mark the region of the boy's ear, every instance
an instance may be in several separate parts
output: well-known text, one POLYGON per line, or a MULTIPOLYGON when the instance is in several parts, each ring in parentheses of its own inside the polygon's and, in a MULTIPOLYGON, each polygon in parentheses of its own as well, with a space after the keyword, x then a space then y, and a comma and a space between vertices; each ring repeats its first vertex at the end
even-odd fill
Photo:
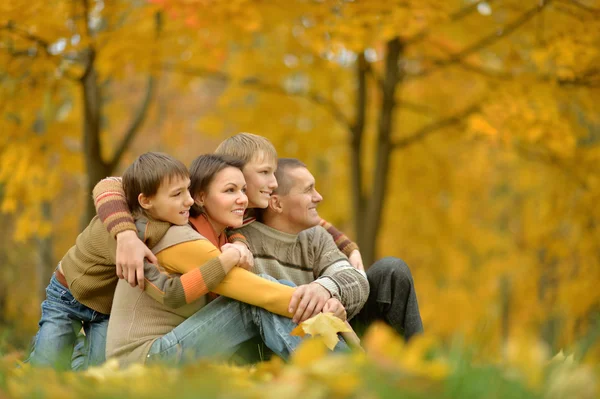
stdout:
POLYGON ((282 213, 283 211, 283 204, 280 196, 276 194, 272 194, 269 200, 269 203, 268 208, 276 213, 282 213))
POLYGON ((140 193, 138 196, 138 202, 143 209, 148 210, 152 208, 152 202, 150 197, 146 197, 143 193, 140 193))

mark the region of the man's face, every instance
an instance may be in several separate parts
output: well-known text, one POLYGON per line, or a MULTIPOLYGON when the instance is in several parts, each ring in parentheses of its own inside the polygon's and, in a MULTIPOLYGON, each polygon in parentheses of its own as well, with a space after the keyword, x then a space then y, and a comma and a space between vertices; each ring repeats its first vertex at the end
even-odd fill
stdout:
POLYGON ((277 161, 267 159, 261 154, 259 154, 244 166, 243 171, 244 176, 247 185, 247 189, 246 193, 249 201, 248 208, 265 208, 269 205, 269 200, 273 191, 277 188, 277 182, 274 173, 277 167, 277 161))
POLYGON ((164 179, 159 188, 156 194, 150 197, 146 197, 140 193, 139 201, 141 206, 147 211, 149 215, 155 219, 165 221, 177 225, 184 225, 188 223, 189 214, 189 210, 193 203, 193 200, 189 193, 190 179, 187 177, 174 177, 170 179, 164 179))
POLYGON ((317 206, 323 199, 315 187, 315 179, 308 169, 303 167, 291 168, 285 171, 287 179, 289 179, 292 184, 291 188, 288 194, 280 197, 282 209, 282 213, 289 225, 299 232, 308 228, 318 225, 320 221, 320 217, 317 211, 317 206))

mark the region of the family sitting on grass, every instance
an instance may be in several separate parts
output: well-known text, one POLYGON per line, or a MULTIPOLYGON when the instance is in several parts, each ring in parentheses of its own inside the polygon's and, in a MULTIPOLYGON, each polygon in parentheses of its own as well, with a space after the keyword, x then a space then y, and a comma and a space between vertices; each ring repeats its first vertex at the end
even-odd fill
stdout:
MULTIPOLYGON (((127 169, 122 178, 107 178, 98 183, 93 193, 98 216, 94 217, 58 265, 47 288, 39 326, 28 361, 33 365, 71 369, 74 349, 82 326, 85 333, 83 348, 77 348, 83 363, 74 368, 85 368, 103 363, 106 358, 116 358, 121 365, 155 362, 182 364, 206 357, 229 357, 247 342, 259 339, 276 355, 287 359, 302 340, 289 334, 298 324, 321 312, 330 312, 351 324, 359 333, 375 320, 385 321, 407 339, 423 330, 412 277, 408 266, 398 258, 385 258, 376 262, 365 273, 357 245, 319 216, 316 209, 322 198, 316 189, 314 177, 300 160, 277 158, 276 150, 266 138, 243 132, 224 141, 213 154, 201 155, 193 161, 189 171, 181 162, 165 154, 152 152, 141 155, 127 169)), ((347 350, 347 344, 341 339, 335 350, 347 350)))

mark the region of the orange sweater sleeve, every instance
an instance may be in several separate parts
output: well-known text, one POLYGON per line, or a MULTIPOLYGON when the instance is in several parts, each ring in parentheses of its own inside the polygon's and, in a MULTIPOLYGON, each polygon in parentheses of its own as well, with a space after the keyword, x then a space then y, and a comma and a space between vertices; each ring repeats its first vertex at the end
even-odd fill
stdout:
MULTIPOLYGON (((288 312, 288 306, 295 288, 265 279, 246 270, 235 266, 216 286, 209 288, 215 293, 255 306, 260 307, 277 314, 291 318, 292 314, 288 312)), ((181 273, 182 277, 172 276, 172 278, 182 278, 182 283, 188 274, 195 273, 197 269, 202 270, 202 264, 206 263, 206 266, 217 264, 221 267, 219 262, 208 262, 220 255, 220 251, 213 244, 206 240, 197 240, 182 243, 166 249, 157 254, 158 261, 165 270, 174 273, 181 273)), ((206 273, 216 277, 219 273, 206 273)), ((202 290, 202 284, 198 284, 198 288, 202 290)), ((213 284, 205 284, 206 287, 213 284)))

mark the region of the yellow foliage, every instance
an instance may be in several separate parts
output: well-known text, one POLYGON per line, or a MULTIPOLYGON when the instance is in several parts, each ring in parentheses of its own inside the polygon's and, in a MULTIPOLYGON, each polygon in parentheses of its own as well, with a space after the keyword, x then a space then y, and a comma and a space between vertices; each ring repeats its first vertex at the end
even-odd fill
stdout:
POLYGON ((306 334, 309 334, 314 337, 321 337, 326 346, 332 351, 339 341, 338 335, 337 334, 341 332, 351 332, 352 330, 345 322, 333 315, 333 313, 320 313, 299 324, 290 334, 293 335, 302 337, 306 334))

